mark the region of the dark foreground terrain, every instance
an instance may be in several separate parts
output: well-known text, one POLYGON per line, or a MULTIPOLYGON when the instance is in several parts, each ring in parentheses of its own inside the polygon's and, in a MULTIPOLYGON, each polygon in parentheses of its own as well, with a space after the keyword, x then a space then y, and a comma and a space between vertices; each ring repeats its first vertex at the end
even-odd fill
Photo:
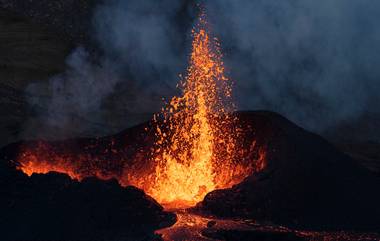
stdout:
MULTIPOLYGON (((335 232, 344 231, 343 235, 378 232, 380 228, 380 196, 378 190, 380 186, 380 179, 377 174, 363 167, 360 162, 344 154, 319 136, 303 130, 278 114, 262 111, 236 113, 241 127, 245 130, 242 138, 247 149, 255 140, 257 146, 266 147, 266 165, 262 172, 250 174, 243 182, 229 189, 212 191, 201 203, 183 213, 178 213, 179 222, 171 228, 162 231, 164 238, 178 232, 185 237, 196 234, 216 239, 234 240, 234 237, 247 240, 254 237, 282 240, 320 236, 323 231, 335 232), (293 230, 313 230, 318 232, 303 236, 293 230), (288 227, 283 231, 282 226, 288 227)), ((27 147, 31 148, 36 147, 36 143, 45 143, 54 154, 43 156, 45 161, 54 163, 59 153, 70 153, 67 160, 74 163, 85 153, 88 159, 78 171, 85 172, 86 176, 99 176, 99 169, 122 181, 123 172, 117 171, 132 162, 140 159, 142 165, 150 165, 141 153, 142 150, 149 150, 152 140, 151 124, 147 123, 129 129, 116 135, 97 139, 83 138, 57 142, 35 141, 14 143, 1 149, 0 153, 2 169, 0 184, 2 193, 0 206, 2 227, 6 229, 6 237, 15 237, 26 240, 59 238, 69 240, 74 237, 116 239, 154 238, 153 231, 174 223, 175 219, 174 215, 163 211, 162 207, 141 191, 131 187, 123 188, 115 181, 103 181, 92 178, 86 178, 80 182, 71 180, 68 176, 52 173, 47 175, 35 174, 30 177, 17 170, 19 152, 27 147), (85 168, 85 163, 98 166, 94 169, 85 168), (113 159, 116 164, 110 166, 113 159)), ((252 161, 255 154, 248 152, 244 161, 252 161)))
POLYGON ((1 214, 0 221, 0 240, 155 240, 154 230, 171 225, 175 222, 176 218, 173 213, 165 212, 161 206, 141 190, 134 187, 121 187, 115 180, 101 181, 95 178, 84 179, 80 182, 72 180, 66 175, 57 173, 41 174, 34 174, 30 177, 20 172, 8 167, 2 162, 0 166, 0 210, 1 214))

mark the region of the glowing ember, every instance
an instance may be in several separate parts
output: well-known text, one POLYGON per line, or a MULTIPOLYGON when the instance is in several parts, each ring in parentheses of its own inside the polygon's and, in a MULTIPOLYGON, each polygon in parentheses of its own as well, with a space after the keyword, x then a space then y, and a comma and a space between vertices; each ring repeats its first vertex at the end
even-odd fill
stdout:
MULTIPOLYGON (((27 149, 22 151, 21 155, 19 157, 19 161, 21 164, 20 169, 26 174, 30 177, 33 173, 44 174, 51 172, 55 172, 64 173, 68 175, 73 179, 81 179, 81 175, 77 171, 79 168, 73 165, 73 163, 69 162, 67 157, 61 156, 55 156, 51 159, 51 153, 50 149, 46 146, 40 143, 32 150, 27 149)), ((80 163, 80 160, 75 163, 80 163)))
MULTIPOLYGON (((140 140, 146 146, 136 149, 137 143, 128 143, 120 138, 118 142, 105 138, 84 145, 40 142, 31 146, 22 147, 18 160, 20 164, 19 169, 29 175, 36 173, 47 173, 51 171, 66 173, 71 177, 79 180, 89 176, 95 176, 102 179, 116 178, 122 186, 133 185, 144 190, 162 204, 170 204, 175 207, 192 205, 202 200, 207 193, 216 189, 230 187, 240 181, 254 171, 258 171, 264 168, 265 153, 252 139, 244 140, 244 133, 252 131, 249 127, 244 130, 239 127, 237 118, 232 114, 235 109, 232 99, 232 83, 225 75, 219 43, 216 38, 211 37, 205 18, 205 13, 201 12, 197 26, 193 31, 192 50, 186 76, 180 84, 183 94, 179 97, 173 97, 160 115, 155 116, 153 130, 155 137, 154 144, 140 140)), ((149 134, 145 133, 145 137, 149 139, 149 134)), ((152 131, 149 126, 148 131, 152 131)))
POLYGON ((225 75, 220 48, 217 39, 210 36, 203 12, 200 16, 197 28, 193 30, 192 52, 187 74, 181 85, 184 94, 180 97, 174 97, 169 104, 163 111, 164 122, 169 124, 168 129, 162 130, 158 125, 157 130, 157 141, 155 151, 155 159, 158 163, 155 184, 148 192, 162 203, 183 202, 190 204, 194 204, 202 199, 209 192, 217 188, 227 187, 238 173, 240 167, 233 164, 239 131, 238 127, 234 129, 235 119, 230 115, 235 108, 231 99, 231 82, 225 75))

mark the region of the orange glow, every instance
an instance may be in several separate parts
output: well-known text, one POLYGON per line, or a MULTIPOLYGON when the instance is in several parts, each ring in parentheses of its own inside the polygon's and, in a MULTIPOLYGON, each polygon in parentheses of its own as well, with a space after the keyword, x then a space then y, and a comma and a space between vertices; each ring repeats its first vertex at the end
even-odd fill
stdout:
MULTIPOLYGON (((20 164, 19 169, 29 176, 30 176, 34 173, 41 174, 45 174, 51 172, 65 173, 73 179, 81 180, 86 177, 94 176, 103 179, 109 179, 114 178, 118 179, 121 184, 123 184, 123 180, 117 170, 118 169, 123 166, 122 162, 116 162, 112 160, 102 160, 101 156, 92 155, 84 152, 75 155, 74 151, 64 147, 58 148, 54 148, 54 146, 45 142, 39 142, 31 148, 27 146, 22 148, 18 157, 18 161, 20 164)), ((105 151, 116 151, 109 146, 113 145, 111 144, 103 147, 105 151)), ((96 146, 88 146, 83 149, 90 148, 96 148, 96 146)))
POLYGON ((45 174, 49 172, 55 172, 64 173, 68 175, 73 179, 81 180, 81 174, 77 173, 78 167, 73 165, 73 163, 69 162, 68 159, 63 156, 55 156, 51 159, 51 152, 49 148, 43 144, 39 143, 36 147, 31 150, 27 149, 21 151, 21 155, 19 157, 19 161, 21 165, 19 168, 26 174, 30 176, 34 173, 41 174, 45 174))
MULTIPOLYGON (((129 146, 116 149, 113 140, 105 146, 96 143, 89 147, 63 146, 53 147, 54 144, 43 143, 22 149, 18 159, 20 169, 28 175, 35 173, 46 173, 54 171, 68 174, 71 178, 81 180, 86 177, 93 176, 103 179, 116 178, 122 186, 133 185, 142 189, 162 204, 172 207, 180 207, 193 205, 202 200, 207 193, 216 189, 227 188, 240 182, 251 173, 263 169, 265 164, 265 152, 260 148, 256 146, 256 142, 249 143, 243 139, 243 132, 238 120, 233 114, 235 108, 232 98, 232 81, 226 77, 219 41, 211 36, 203 11, 193 32, 192 50, 186 75, 179 85, 183 95, 173 97, 160 114, 154 116, 153 124, 155 139, 152 149, 140 150, 131 156, 126 157, 129 146)), ((133 142, 130 147, 135 148, 133 142)))
POLYGON ((155 151, 155 159, 157 163, 155 184, 147 191, 161 203, 185 203, 191 205, 202 200, 207 193, 218 188, 225 188, 242 180, 243 174, 249 173, 249 167, 243 167, 235 163, 237 143, 236 142, 239 138, 239 128, 236 128, 235 118, 231 115, 235 108, 231 97, 232 89, 232 83, 225 75, 220 47, 217 39, 210 36, 204 12, 200 14, 198 26, 193 31, 192 51, 186 77, 180 84, 184 94, 180 97, 174 97, 162 113, 165 123, 169 123, 169 127, 163 131, 158 125, 157 130, 157 141, 155 151))
POLYGON ((81 179, 81 176, 76 173, 75 168, 73 168, 73 166, 67 164, 67 163, 65 159, 61 159, 57 161, 53 164, 43 159, 39 156, 31 155, 32 156, 27 156, 27 154, 24 154, 25 157, 27 157, 26 161, 22 162, 22 165, 21 170, 30 177, 33 173, 41 174, 45 174, 49 172, 53 172, 64 173, 71 177, 73 179, 81 179))

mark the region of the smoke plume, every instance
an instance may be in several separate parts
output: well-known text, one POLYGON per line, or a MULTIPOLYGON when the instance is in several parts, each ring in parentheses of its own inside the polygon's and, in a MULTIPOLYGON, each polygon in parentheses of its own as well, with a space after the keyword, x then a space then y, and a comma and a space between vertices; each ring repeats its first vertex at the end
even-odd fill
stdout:
MULTIPOLYGON (((86 48, 80 47, 74 50, 66 60, 67 70, 63 73, 53 77, 47 83, 42 81, 30 85, 27 90, 29 96, 29 102, 43 124, 57 129, 63 129, 58 135, 63 138, 84 133, 92 135, 107 134, 127 127, 132 124, 152 117, 152 113, 160 110, 163 97, 169 97, 177 92, 176 87, 179 73, 186 68, 187 54, 189 47, 186 42, 191 39, 190 31, 193 14, 184 2, 167 0, 158 2, 154 0, 142 1, 131 1, 114 0, 103 2, 92 9, 92 22, 91 37, 96 49, 90 53, 86 48)), ((28 122, 27 127, 29 134, 31 128, 28 122)), ((52 132, 50 127, 47 132, 52 132)))
MULTIPOLYGON (((245 0, 233 1, 222 0, 218 1, 203 1, 213 32, 220 39, 224 53, 225 63, 235 83, 235 94, 239 109, 266 109, 279 112, 303 127, 319 131, 367 113, 378 113, 380 100, 380 29, 377 25, 380 14, 380 2, 373 0, 356 1, 352 0, 264 0, 245 0)), ((105 102, 112 96, 119 98, 112 103, 115 112, 122 110, 127 113, 152 112, 159 110, 161 96, 169 96, 175 94, 175 86, 179 79, 178 74, 185 71, 190 45, 190 31, 198 7, 191 1, 153 1, 132 1, 112 0, 105 1, 93 10, 93 28, 91 32, 102 57, 95 65, 83 49, 76 50, 67 60, 68 70, 63 74, 50 79, 49 85, 52 95, 47 103, 49 112, 48 121, 58 125, 66 125, 72 115, 84 115, 88 119, 104 122, 107 118, 97 114, 106 108, 105 102), (123 105, 125 110, 116 106, 123 105), (58 111, 59 115, 51 114, 58 111)), ((42 101, 34 100, 34 104, 42 101)))
POLYGON ((367 112, 378 112, 380 81, 380 30, 377 25, 380 14, 380 2, 368 0, 361 1, 343 0, 332 1, 326 0, 317 1, 311 0, 262 1, 258 0, 252 1, 248 0, 232 1, 208 1, 207 5, 215 30, 220 37, 226 53, 226 62, 237 85, 237 95, 241 109, 267 109, 279 112, 306 128, 318 130, 333 126, 341 121, 357 117, 367 112))

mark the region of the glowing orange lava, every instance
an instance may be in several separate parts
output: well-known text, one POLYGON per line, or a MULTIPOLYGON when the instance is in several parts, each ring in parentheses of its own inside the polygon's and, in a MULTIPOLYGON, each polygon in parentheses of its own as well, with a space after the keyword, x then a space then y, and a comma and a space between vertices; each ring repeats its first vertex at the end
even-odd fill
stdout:
MULTIPOLYGON (((126 142, 120 136, 117 142, 104 138, 91 142, 90 146, 73 144, 68 145, 43 142, 22 148, 18 157, 19 169, 29 175, 36 173, 47 173, 51 171, 66 173, 72 178, 80 180, 86 177, 93 176, 103 179, 116 178, 122 186, 133 185, 142 189, 162 204, 174 207, 193 205, 202 200, 207 193, 216 189, 231 187, 253 172, 261 170, 265 164, 265 154, 261 147, 256 147, 256 141, 250 140, 246 141, 237 118, 233 113, 235 109, 232 99, 232 81, 226 77, 220 46, 217 39, 211 36, 203 10, 193 31, 192 50, 186 75, 179 86, 182 91, 182 95, 178 97, 173 97, 160 114, 154 117, 153 125, 145 128, 155 137, 151 146, 136 149, 136 141, 126 142)), ((149 139, 149 133, 144 136, 149 139)), ((246 133, 251 131, 245 128, 246 133)))
POLYGON ((225 75, 221 52, 218 40, 210 35, 204 13, 201 13, 197 27, 193 31, 192 51, 186 77, 180 84, 184 94, 180 97, 174 97, 163 111, 164 122, 169 123, 168 129, 164 130, 157 126, 157 141, 155 151, 155 160, 157 164, 155 185, 148 191, 161 203, 181 202, 192 204, 202 200, 207 193, 217 188, 223 188, 228 186, 239 171, 239 166, 233 164, 233 159, 236 152, 236 141, 239 135, 239 129, 234 125, 235 119, 231 114, 235 110, 231 96, 232 88, 232 83, 225 75))

